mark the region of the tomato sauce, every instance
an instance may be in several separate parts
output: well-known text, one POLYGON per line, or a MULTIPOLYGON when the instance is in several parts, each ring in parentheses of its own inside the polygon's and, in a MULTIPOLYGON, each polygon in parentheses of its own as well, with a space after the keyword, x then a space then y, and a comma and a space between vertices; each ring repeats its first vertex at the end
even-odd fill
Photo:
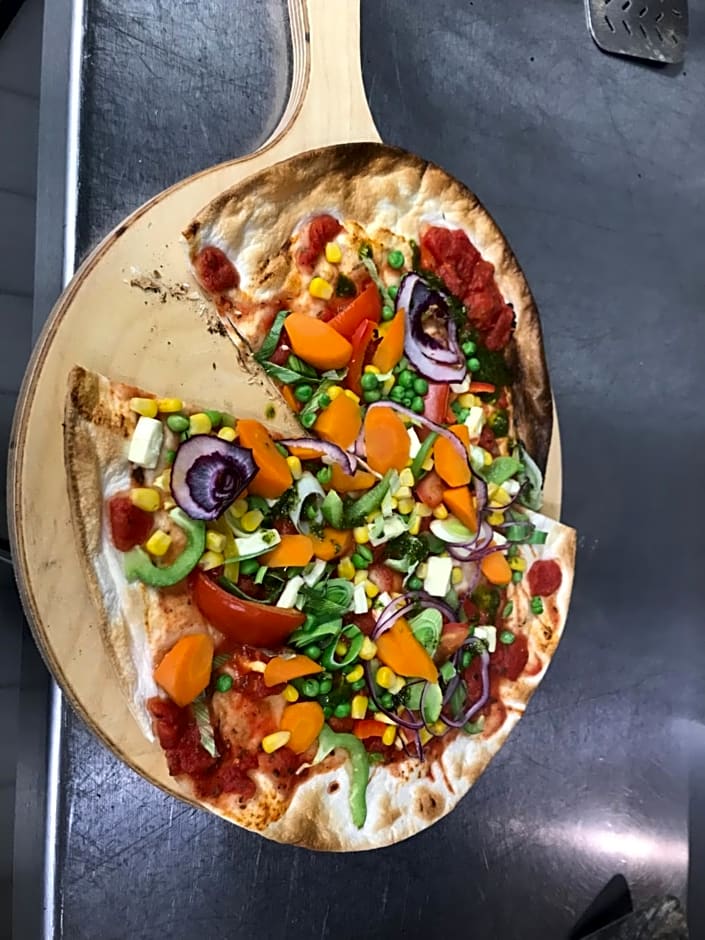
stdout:
POLYGON ((311 270, 318 259, 326 244, 338 234, 342 229, 340 222, 329 214, 322 214, 313 218, 301 233, 300 245, 296 257, 297 265, 306 270, 311 270))
POLYGON ((561 569, 557 562, 553 560, 537 560, 533 564, 528 573, 528 581, 531 594, 535 596, 548 596, 556 592, 560 588, 562 580, 562 574, 561 569))
POLYGON ((194 261, 194 268, 196 276, 201 284, 209 293, 216 294, 222 293, 237 287, 239 283, 239 274, 232 263, 221 249, 213 246, 206 246, 199 252, 194 261))
POLYGON ((152 514, 134 506, 128 494, 116 494, 108 500, 107 506, 112 542, 119 551, 126 552, 146 541, 151 533, 153 526, 153 518, 152 514))

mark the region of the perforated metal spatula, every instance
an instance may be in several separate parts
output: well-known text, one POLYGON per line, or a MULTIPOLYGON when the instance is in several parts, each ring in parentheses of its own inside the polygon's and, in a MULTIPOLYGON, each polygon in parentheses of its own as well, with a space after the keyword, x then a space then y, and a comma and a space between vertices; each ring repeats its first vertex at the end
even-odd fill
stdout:
POLYGON ((592 36, 599 47, 609 52, 666 63, 680 62, 684 58, 688 29, 688 11, 687 0, 585 0, 588 23, 592 36))

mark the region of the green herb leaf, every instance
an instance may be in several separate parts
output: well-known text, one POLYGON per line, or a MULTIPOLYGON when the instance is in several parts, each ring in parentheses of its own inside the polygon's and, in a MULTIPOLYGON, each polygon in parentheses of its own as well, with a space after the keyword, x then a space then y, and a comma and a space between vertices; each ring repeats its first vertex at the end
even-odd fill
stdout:
POLYGON ((521 463, 516 457, 500 457, 494 459, 491 465, 487 468, 485 477, 488 482, 496 485, 500 485, 512 478, 521 468, 521 463))
POLYGON ((292 384, 301 381, 301 374, 285 367, 277 365, 268 361, 264 361, 260 363, 265 372, 272 377, 284 384, 292 384))
POLYGON ((395 309, 395 300, 391 296, 387 288, 381 279, 374 261, 371 256, 362 257, 362 262, 379 291, 384 305, 395 309))
POLYGON ((213 727, 211 723, 209 710, 203 692, 191 705, 191 709, 199 732, 200 742, 202 746, 211 756, 215 758, 219 756, 215 743, 213 727))
POLYGON ((263 344, 254 358, 261 364, 265 362, 276 351, 285 320, 289 313, 289 310, 281 310, 277 314, 263 344))
POLYGON ((505 618, 509 617, 512 614, 514 606, 513 601, 509 601, 505 606, 502 613, 502 617, 505 618))
POLYGON ((221 668, 232 659, 232 653, 221 653, 214 656, 212 663, 212 670, 214 671, 221 668))
POLYGON ((356 294, 356 287, 354 282, 342 273, 338 275, 335 290, 336 295, 342 297, 354 297, 356 294))

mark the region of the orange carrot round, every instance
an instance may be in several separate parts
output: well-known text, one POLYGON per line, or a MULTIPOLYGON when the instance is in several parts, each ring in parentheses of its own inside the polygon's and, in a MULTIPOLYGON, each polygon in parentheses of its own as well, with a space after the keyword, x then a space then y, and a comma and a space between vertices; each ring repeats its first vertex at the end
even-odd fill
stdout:
POLYGON ((430 656, 416 638, 409 625, 404 618, 399 618, 390 629, 377 638, 377 655, 381 661, 399 675, 406 677, 421 677, 432 683, 438 680, 438 671, 430 656))
POLYGON ((368 464, 377 472, 384 473, 390 469, 402 470, 409 461, 410 439, 402 420, 390 407, 376 407, 368 411, 365 419, 364 434, 365 453, 368 464))
POLYGON ((305 535, 299 534, 286 534, 281 536, 281 540, 272 551, 265 554, 262 559, 262 563, 269 567, 305 566, 311 559, 314 553, 314 548, 312 539, 305 535))
POLYGON ((313 547, 313 552, 316 557, 322 560, 328 561, 346 554, 352 548, 353 538, 351 530, 338 530, 331 527, 325 527, 322 533, 322 537, 310 536, 313 547))
POLYGON ((254 459, 259 471, 248 487, 249 493, 275 499, 282 495, 292 484, 291 472, 284 456, 279 452, 265 427, 256 420, 242 419, 237 422, 237 431, 240 445, 252 450, 254 459))
POLYGON ((405 311, 401 308, 395 315, 385 335, 376 350, 373 359, 373 364, 384 373, 391 371, 398 363, 403 355, 405 328, 405 311))
POLYGON ((324 715, 322 707, 318 702, 312 701, 292 704, 285 707, 280 723, 280 730, 289 731, 291 736, 288 742, 288 747, 298 754, 305 752, 313 743, 320 733, 324 723, 324 715))
MULTIPOLYGON (((434 463, 436 471, 449 487, 459 487, 468 484, 471 478, 471 472, 467 456, 464 460, 456 449, 446 438, 439 436, 434 445, 434 463)), ((464 425, 453 425, 448 429, 455 434, 467 448, 470 442, 468 428, 464 425)))
POLYGON ((371 488, 375 484, 376 480, 373 474, 362 470, 357 470, 353 476, 348 475, 341 469, 339 465, 335 464, 332 467, 332 474, 330 488, 340 493, 354 492, 371 488))
POLYGON ((183 637, 167 652, 154 672, 154 679, 177 705, 183 707, 193 702, 209 683, 211 674, 214 645, 210 636, 206 634, 196 634, 183 637))
POLYGON ((340 393, 319 415, 314 425, 314 429, 318 436, 326 440, 337 444, 344 449, 349 448, 356 439, 360 429, 362 421, 360 407, 358 403, 347 395, 340 393))
POLYGON ((510 582, 512 575, 512 570, 502 552, 496 552, 485 556, 482 560, 480 566, 482 572, 491 583, 497 585, 504 585, 510 582))
POLYGON ((297 312, 291 312, 285 321, 285 328, 295 354, 307 363, 322 371, 342 368, 348 364, 352 354, 352 346, 347 339, 327 323, 312 316, 297 312))
POLYGON ((296 655, 287 657, 281 656, 275 657, 268 662, 263 673, 264 682, 267 687, 272 687, 291 680, 323 671, 323 667, 305 655, 296 655))

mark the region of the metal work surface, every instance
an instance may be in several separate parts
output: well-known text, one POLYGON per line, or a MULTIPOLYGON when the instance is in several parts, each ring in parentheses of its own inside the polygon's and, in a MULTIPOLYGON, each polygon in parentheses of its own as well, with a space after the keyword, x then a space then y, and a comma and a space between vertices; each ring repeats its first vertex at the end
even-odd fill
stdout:
MULTIPOLYGON (((575 591, 567 631, 547 677, 504 750, 454 813, 408 843, 357 856, 318 855, 269 843, 165 796, 116 761, 71 713, 65 712, 58 811, 57 934, 68 938, 365 937, 432 937, 470 930, 476 939, 564 937, 583 909, 616 871, 625 874, 637 901, 665 892, 687 898, 689 810, 696 824, 703 811, 688 768, 703 756, 705 649, 698 591, 705 558, 694 506, 705 471, 705 427, 700 376, 705 347, 703 244, 705 52, 703 10, 692 9, 689 51, 684 68, 657 68, 600 54, 586 28, 582 6, 549 0, 487 4, 440 0, 434 6, 363 0, 362 9, 364 77, 374 118, 384 140, 435 160, 474 189, 507 234, 533 287, 543 320, 549 364, 560 415, 564 457, 564 520, 580 531, 575 591)), ((206 0, 198 4, 163 4, 153 0, 91 0, 86 12, 77 235, 78 257, 141 201, 190 172, 253 149, 270 132, 285 104, 289 69, 284 2, 206 0)), ((693 937, 700 903, 696 895, 690 902, 693 937)), ((61 239, 60 224, 39 238, 61 239)))

